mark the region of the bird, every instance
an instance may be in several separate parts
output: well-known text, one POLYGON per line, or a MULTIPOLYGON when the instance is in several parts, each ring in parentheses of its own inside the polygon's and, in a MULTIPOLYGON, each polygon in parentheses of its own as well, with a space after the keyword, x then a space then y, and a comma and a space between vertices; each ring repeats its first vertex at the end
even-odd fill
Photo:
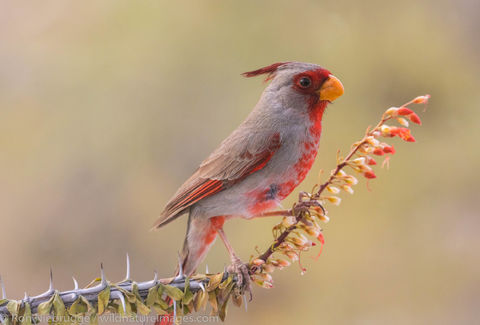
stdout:
POLYGON ((224 222, 235 217, 253 219, 277 214, 273 211, 303 181, 313 164, 317 154, 322 128, 322 118, 327 105, 345 93, 341 81, 328 70, 316 64, 290 61, 276 63, 242 74, 246 77, 266 76, 267 85, 253 109, 246 118, 200 165, 193 175, 184 182, 168 202, 152 229, 157 229, 164 226, 183 215, 188 214, 188 225, 179 263, 186 277, 194 274, 218 236, 223 242, 229 254, 232 263, 228 270, 238 274, 240 283, 248 282, 248 269, 236 254, 223 229, 224 222))

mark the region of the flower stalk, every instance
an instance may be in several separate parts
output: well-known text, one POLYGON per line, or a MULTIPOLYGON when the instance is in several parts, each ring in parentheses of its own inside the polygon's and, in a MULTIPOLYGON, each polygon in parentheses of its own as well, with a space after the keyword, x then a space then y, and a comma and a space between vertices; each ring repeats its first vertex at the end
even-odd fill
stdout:
MULTIPOLYGON (((341 198, 337 196, 342 190, 350 194, 354 193, 352 187, 359 182, 355 176, 347 174, 344 169, 349 166, 354 172, 363 176, 368 180, 376 178, 372 167, 377 164, 372 155, 385 156, 384 164, 388 164, 391 155, 395 153, 394 147, 384 142, 384 138, 398 137, 407 142, 415 142, 415 138, 411 134, 408 121, 421 125, 421 121, 418 115, 409 107, 413 104, 427 104, 430 96, 424 95, 415 98, 399 107, 391 107, 383 113, 380 120, 373 128, 368 127, 362 139, 354 143, 345 157, 337 156, 337 164, 325 182, 315 185, 310 193, 304 192, 300 193, 298 200, 289 211, 269 212, 269 215, 278 215, 283 216, 283 220, 274 227, 275 238, 273 244, 263 253, 256 257, 252 257, 250 265, 250 271, 253 281, 263 287, 269 288, 273 286, 273 282, 270 277, 266 280, 263 274, 272 272, 280 266, 275 256, 281 254, 287 256, 292 262, 298 260, 301 252, 309 249, 315 242, 306 241, 303 233, 315 238, 323 248, 324 240, 322 230, 319 226, 320 221, 325 223, 329 221, 327 210, 323 207, 328 203, 340 206, 341 198), (399 122, 400 127, 387 125, 386 122, 391 120, 399 122), (285 243, 295 243, 294 247, 286 246, 285 243), (325 197, 324 193, 326 189, 330 194, 325 197)), ((301 266, 302 272, 306 270, 301 266)))

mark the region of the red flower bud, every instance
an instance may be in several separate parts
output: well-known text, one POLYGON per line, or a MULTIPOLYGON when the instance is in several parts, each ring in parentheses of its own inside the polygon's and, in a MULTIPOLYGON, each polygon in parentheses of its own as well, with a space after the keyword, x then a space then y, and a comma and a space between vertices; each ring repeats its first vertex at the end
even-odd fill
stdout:
POLYGON ((380 148, 376 148, 373 152, 373 154, 380 156, 384 155, 384 151, 380 148))
POLYGON ((400 109, 399 107, 398 113, 397 111, 398 115, 409 115, 415 112, 412 111, 412 110, 406 107, 401 107, 400 109))
POLYGON ((410 120, 414 123, 415 123, 419 125, 421 125, 421 121, 418 115, 414 113, 412 113, 408 116, 410 120))
POLYGON ((375 165, 377 164, 375 160, 376 159, 374 159, 370 157, 368 157, 368 159, 367 164, 370 165, 375 165))
POLYGON ((364 176, 369 179, 377 178, 376 177, 376 176, 373 171, 368 171, 364 173, 364 176))
POLYGON ((385 146, 383 150, 385 153, 389 153, 394 154, 395 152, 395 150, 393 146, 385 146))

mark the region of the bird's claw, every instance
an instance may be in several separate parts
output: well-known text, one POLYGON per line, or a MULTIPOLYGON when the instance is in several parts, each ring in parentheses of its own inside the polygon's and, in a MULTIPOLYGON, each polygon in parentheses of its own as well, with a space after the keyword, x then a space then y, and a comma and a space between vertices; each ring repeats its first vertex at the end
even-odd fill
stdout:
POLYGON ((303 201, 295 205, 293 209, 293 213, 297 213, 308 212, 308 210, 312 207, 319 207, 322 211, 324 215, 326 215, 326 211, 322 204, 317 200, 311 200, 307 201, 303 201))
POLYGON ((243 263, 238 257, 233 257, 231 265, 227 267, 227 272, 233 274, 237 275, 237 286, 242 294, 248 293, 250 297, 250 302, 252 299, 252 293, 251 288, 249 268, 247 264, 243 263))

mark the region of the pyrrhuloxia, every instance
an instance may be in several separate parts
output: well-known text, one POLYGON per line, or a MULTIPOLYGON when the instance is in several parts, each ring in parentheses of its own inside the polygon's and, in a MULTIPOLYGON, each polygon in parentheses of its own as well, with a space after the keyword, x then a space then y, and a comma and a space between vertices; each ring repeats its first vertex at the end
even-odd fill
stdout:
POLYGON ((304 179, 311 167, 317 154, 322 127, 322 117, 327 104, 343 94, 343 87, 340 81, 327 70, 315 64, 295 62, 285 62, 274 64, 254 71, 243 73, 246 78, 266 74, 270 82, 253 110, 246 119, 200 166, 196 171, 179 189, 168 203, 153 228, 158 228, 187 213, 189 214, 188 227, 181 258, 184 274, 192 275, 219 234, 227 247, 234 266, 240 267, 241 263, 226 238, 222 228, 224 221, 232 217, 242 217, 248 219, 267 214, 263 212, 278 206, 280 201, 287 197, 304 179))

